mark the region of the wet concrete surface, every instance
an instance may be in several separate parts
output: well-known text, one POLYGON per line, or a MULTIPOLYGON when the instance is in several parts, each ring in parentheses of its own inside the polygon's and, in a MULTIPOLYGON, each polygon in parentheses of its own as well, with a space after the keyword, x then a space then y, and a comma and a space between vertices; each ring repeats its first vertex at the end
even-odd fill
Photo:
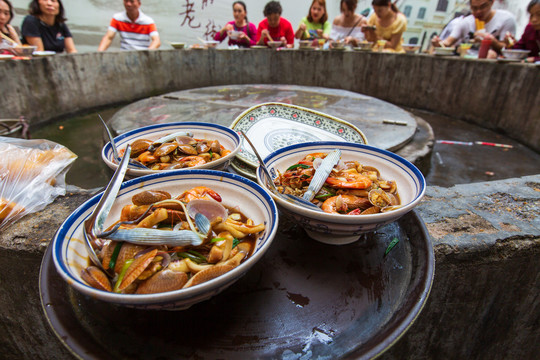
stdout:
MULTIPOLYGON (((228 125, 243 111, 254 104, 271 100, 270 95, 274 95, 273 101, 286 102, 307 107, 350 121, 364 132, 371 145, 387 148, 391 148, 411 140, 417 121, 408 112, 428 122, 434 132, 435 142, 432 150, 429 171, 423 171, 428 185, 448 187, 453 185, 518 177, 540 173, 540 154, 504 135, 467 122, 428 112, 409 108, 403 109, 376 99, 342 90, 316 88, 319 92, 306 91, 314 88, 286 86, 281 85, 280 93, 271 93, 267 87, 217 87, 198 89, 173 93, 177 98, 152 97, 129 105, 102 110, 98 113, 119 132, 142 126, 159 122, 184 121, 206 121, 228 125), (473 146, 441 144, 436 140, 446 140, 468 142, 481 141, 511 145, 512 149, 473 144, 473 146), (382 118, 408 121, 408 126, 390 126, 381 123, 382 118), (300 88, 305 92, 299 97, 300 88), (344 100, 344 94, 351 97, 344 100)), ((101 160, 101 149, 104 144, 104 134, 97 112, 77 117, 58 121, 53 124, 32 131, 32 138, 46 138, 66 146, 80 156, 66 176, 67 183, 87 189, 106 186, 112 173, 101 160)))
POLYGON ((431 155, 431 166, 428 175, 424 174, 428 185, 448 187, 458 184, 462 184, 505 179, 530 175, 540 174, 540 154, 512 139, 502 134, 475 125, 467 122, 424 111, 412 109, 407 109, 429 123, 433 130, 435 138, 435 142, 431 155), (446 140, 466 142, 474 142, 478 141, 501 144, 510 145, 513 148, 505 148, 475 144, 471 145, 453 145, 436 142, 446 140))

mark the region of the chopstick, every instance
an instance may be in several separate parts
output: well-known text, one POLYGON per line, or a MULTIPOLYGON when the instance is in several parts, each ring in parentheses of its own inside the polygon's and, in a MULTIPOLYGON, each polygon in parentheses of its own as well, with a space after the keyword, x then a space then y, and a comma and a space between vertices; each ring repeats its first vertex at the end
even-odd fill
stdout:
POLYGON ((17 42, 5 35, 1 32, 0 33, 1 37, 10 42, 11 42, 16 45, 20 45, 17 42))

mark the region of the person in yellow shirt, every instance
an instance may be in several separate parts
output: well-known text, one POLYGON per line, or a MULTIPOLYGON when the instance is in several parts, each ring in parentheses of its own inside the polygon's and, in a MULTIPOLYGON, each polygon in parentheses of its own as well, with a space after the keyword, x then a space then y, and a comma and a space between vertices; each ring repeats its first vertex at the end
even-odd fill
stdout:
POLYGON ((368 18, 367 25, 362 28, 367 40, 373 42, 378 47, 386 51, 404 53, 402 46, 403 40, 403 34, 407 27, 407 21, 405 15, 399 11, 395 5, 389 0, 373 0, 372 3, 374 13, 368 18))

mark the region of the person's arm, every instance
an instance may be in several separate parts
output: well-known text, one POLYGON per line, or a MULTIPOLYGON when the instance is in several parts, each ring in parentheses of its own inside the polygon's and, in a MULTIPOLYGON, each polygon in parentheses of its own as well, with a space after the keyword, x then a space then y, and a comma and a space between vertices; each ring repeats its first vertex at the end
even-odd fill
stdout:
POLYGON ((99 51, 104 51, 108 49, 112 42, 116 34, 116 32, 112 30, 108 29, 106 33, 103 37, 99 45, 98 50, 99 51))
POLYGON ((77 53, 77 51, 72 37, 66 37, 64 41, 64 44, 66 53, 77 53))
POLYGON ((323 26, 323 31, 320 37, 325 38, 323 39, 328 40, 330 37, 331 30, 332 26, 330 22, 328 21, 326 21, 323 26))
POLYGON ((256 44, 257 42, 257 29, 253 23, 249 23, 248 26, 249 30, 249 34, 250 35, 246 34, 246 38, 249 39, 249 45, 252 46, 256 44))
POLYGON ((150 35, 151 37, 151 44, 149 45, 149 49, 157 49, 160 47, 161 43, 160 38, 158 33, 157 32, 150 35))
POLYGON ((392 34, 389 41, 386 42, 385 47, 391 49, 396 50, 400 43, 401 43, 403 34, 406 30, 407 26, 407 21, 404 15, 400 14, 399 13, 393 25, 393 29, 392 34))
POLYGON ((231 23, 227 23, 223 28, 214 35, 214 40, 217 41, 222 41, 228 36, 228 32, 234 30, 234 28, 231 23))
POLYGON ((6 25, 6 26, 8 30, 9 36, 9 37, 20 45, 21 45, 21 40, 20 42, 19 36, 15 29, 9 24, 6 25))
POLYGON ((24 38, 29 45, 36 46, 36 48, 37 46, 36 51, 44 51, 44 46, 41 37, 30 37, 28 36, 24 38))
POLYGON ((306 30, 306 25, 304 23, 300 23, 298 28, 294 36, 298 39, 302 39, 304 34, 306 30))
POLYGON ((295 32, 291 24, 289 23, 288 23, 285 29, 285 33, 286 47, 290 48, 294 47, 295 32))

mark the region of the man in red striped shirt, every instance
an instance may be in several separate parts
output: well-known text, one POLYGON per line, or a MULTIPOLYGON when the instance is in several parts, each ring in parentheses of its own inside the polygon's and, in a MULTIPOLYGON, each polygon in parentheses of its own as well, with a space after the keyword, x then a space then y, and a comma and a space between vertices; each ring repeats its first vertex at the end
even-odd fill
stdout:
POLYGON ((105 51, 111 44, 117 32, 121 35, 121 49, 126 50, 158 49, 161 43, 157 29, 153 19, 146 15, 140 10, 141 0, 124 0, 125 11, 114 15, 112 20, 106 33, 99 44, 98 51, 105 51))

